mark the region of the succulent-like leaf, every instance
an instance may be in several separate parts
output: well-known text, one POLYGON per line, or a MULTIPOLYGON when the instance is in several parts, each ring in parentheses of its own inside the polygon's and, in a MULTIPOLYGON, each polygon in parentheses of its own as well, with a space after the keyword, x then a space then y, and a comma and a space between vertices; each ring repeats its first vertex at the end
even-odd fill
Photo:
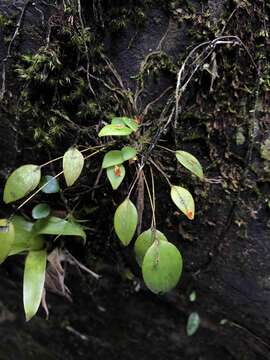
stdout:
POLYGON ((133 131, 132 129, 122 124, 111 124, 103 127, 100 131, 98 135, 99 137, 108 136, 126 136, 130 135, 133 131))
POLYGON ((5 260, 9 253, 15 238, 15 234, 13 224, 11 223, 6 219, 1 219, 0 222, 0 264, 5 260))
POLYGON ((142 266, 143 261, 145 254, 150 247, 154 242, 155 240, 160 241, 167 241, 166 237, 163 233, 158 230, 151 228, 150 228, 139 235, 135 242, 134 249, 136 257, 136 259, 139 265, 142 266))
POLYGON ((34 223, 26 220, 21 216, 16 215, 12 220, 12 225, 13 223, 15 233, 15 237, 9 252, 9 256, 21 253, 26 251, 33 250, 39 250, 43 249, 45 244, 44 240, 41 235, 37 235, 33 229, 34 223))
POLYGON ((190 336, 194 335, 197 331, 200 325, 200 317, 198 313, 196 312, 194 312, 189 315, 186 328, 187 335, 190 336))
POLYGON ((35 165, 23 165, 12 172, 8 178, 5 185, 4 192, 4 196, 3 198, 5 203, 13 202, 22 198, 32 192, 38 185, 40 181, 41 175, 41 171, 39 166, 35 165))
POLYGON ((32 210, 32 217, 35 219, 40 219, 45 218, 49 216, 51 210, 49 205, 45 203, 39 203, 41 204, 37 204, 32 210))
POLYGON ((172 244, 166 241, 161 241, 159 242, 155 241, 153 245, 149 248, 145 254, 142 266, 143 277, 146 285, 152 292, 161 294, 169 291, 174 288, 177 284, 181 276, 183 263, 182 262, 182 257, 178 249, 172 244))
POLYGON ((44 287, 46 266, 47 254, 46 250, 39 251, 30 251, 26 258, 25 264, 23 284, 23 296, 24 308, 26 317, 26 321, 29 321, 36 313, 39 307, 41 301, 43 289, 44 287))
POLYGON ((111 124, 117 125, 121 125, 122 124, 126 126, 132 130, 133 132, 137 131, 139 126, 138 125, 136 121, 134 119, 126 117, 117 117, 112 119, 111 124))
POLYGON ((73 147, 70 147, 65 153, 63 159, 63 167, 64 175, 67 185, 68 186, 72 186, 79 177, 82 171, 84 164, 84 158, 81 152, 77 149, 73 147))
POLYGON ((111 184, 113 189, 115 190, 119 187, 123 180, 125 176, 125 167, 122 165, 115 165, 115 166, 107 168, 106 170, 107 174, 107 176, 111 184))
POLYGON ((126 146, 121 149, 122 156, 125 162, 126 161, 132 159, 136 157, 137 153, 136 149, 133 149, 135 148, 128 146, 126 146))
POLYGON ((201 165, 197 158, 195 157, 191 154, 189 152, 183 151, 178 150, 177 152, 176 150, 176 157, 180 164, 182 165, 191 172, 197 176, 202 180, 204 177, 203 170, 201 165))
POLYGON ((136 208, 129 198, 126 198, 125 201, 120 204, 116 210, 114 217, 114 225, 115 231, 118 237, 124 246, 128 245, 132 239, 135 233, 138 221, 138 214, 136 208))
POLYGON ((39 220, 35 223, 34 228, 37 234, 57 235, 60 236, 77 236, 82 237, 85 241, 86 239, 86 235, 83 229, 78 223, 71 221, 52 216, 48 217, 49 218, 39 220))
POLYGON ((193 220, 195 212, 195 206, 193 198, 190 192, 184 188, 179 186, 172 186, 171 189, 171 197, 176 206, 189 218, 187 219, 193 220))
POLYGON ((102 166, 103 169, 106 168, 122 164, 124 161, 122 154, 123 153, 119 150, 112 150, 108 152, 105 155, 103 159, 102 166))
POLYGON ((54 177, 50 175, 47 175, 43 176, 40 183, 40 187, 42 187, 41 191, 44 193, 48 194, 57 193, 60 191, 60 188, 58 180, 54 177))

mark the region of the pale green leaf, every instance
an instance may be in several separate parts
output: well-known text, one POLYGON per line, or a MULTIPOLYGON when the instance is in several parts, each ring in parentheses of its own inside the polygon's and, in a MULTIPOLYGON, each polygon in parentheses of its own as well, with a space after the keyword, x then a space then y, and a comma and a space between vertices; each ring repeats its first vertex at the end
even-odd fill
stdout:
POLYGON ((154 242, 155 240, 160 241, 167 241, 166 237, 163 233, 158 230, 151 228, 150 228, 139 235, 135 243, 134 248, 136 259, 139 265, 142 266, 143 261, 145 254, 150 247, 154 242))
POLYGON ((122 152, 119 150, 112 150, 108 152, 105 155, 103 159, 102 166, 103 169, 106 168, 121 164, 125 161, 124 160, 122 156, 122 152))
POLYGON ((137 153, 136 149, 133 148, 129 146, 126 146, 121 149, 122 156, 125 162, 126 161, 132 159, 136 157, 137 153))
POLYGON ((124 246, 128 245, 132 239, 135 233, 138 221, 138 216, 136 208, 129 198, 126 198, 124 202, 120 204, 116 210, 114 217, 114 225, 115 231, 118 237, 124 246))
POLYGON ((12 244, 11 248, 9 252, 9 256, 17 254, 23 252, 31 250, 40 250, 44 248, 44 241, 41 235, 37 235, 34 230, 34 223, 26 220, 21 216, 15 215, 12 220, 12 223, 14 227, 15 234, 15 238, 12 244))
POLYGON ((4 202, 7 203, 13 202, 22 198, 32 192, 38 185, 40 181, 41 175, 41 171, 39 166, 35 165, 24 165, 14 170, 8 178, 4 190, 4 202))
POLYGON ((47 176, 42 177, 40 184, 41 190, 42 192, 48 194, 57 193, 61 190, 60 189, 59 183, 57 179, 50 175, 45 175, 47 176))
POLYGON ((195 302, 197 297, 196 291, 194 290, 190 293, 189 298, 190 302, 195 302))
POLYGON ((34 228, 37 234, 55 235, 60 236, 77 236, 82 237, 85 241, 86 239, 86 235, 83 229, 79 224, 69 220, 62 219, 57 217, 51 216, 51 217, 44 219, 39 220, 35 223, 34 228))
POLYGON ((183 263, 182 262, 182 257, 178 249, 172 244, 166 241, 161 241, 159 242, 155 241, 153 245, 148 249, 144 257, 142 268, 143 277, 146 285, 152 292, 161 294, 169 291, 174 288, 177 284, 181 276, 183 263))
POLYGON ((126 117, 117 117, 112 119, 111 124, 116 125, 124 125, 131 129, 131 130, 135 132, 138 128, 139 127, 137 123, 134 119, 126 117))
POLYGON ((26 317, 26 321, 29 321, 36 313, 39 307, 41 301, 43 289, 44 287, 46 266, 47 254, 46 250, 39 251, 30 251, 26 258, 25 264, 23 284, 23 300, 25 313, 26 317))
POLYGON ((200 325, 200 318, 198 313, 196 312, 194 312, 189 315, 186 328, 187 335, 190 336, 194 335, 197 331, 200 325))
POLYGON ((32 217, 35 219, 40 219, 45 218, 49 216, 51 210, 49 205, 45 203, 39 203, 41 204, 37 204, 32 210, 32 217))
POLYGON ((202 167, 198 159, 188 152, 178 150, 180 151, 176 151, 176 157, 180 164, 182 165, 191 172, 197 176, 202 180, 204 178, 203 171, 202 167))
POLYGON ((0 222, 0 264, 5 260, 9 253, 11 248, 14 241, 15 235, 13 224, 11 223, 6 219, 1 219, 0 222))
POLYGON ((67 185, 68 186, 72 186, 79 177, 82 171, 84 164, 84 158, 81 152, 77 149, 73 147, 72 147, 65 152, 63 159, 63 167, 64 175, 67 185))
POLYGON ((100 131, 98 135, 99 137, 108 136, 127 136, 129 135, 134 131, 128 127, 124 125, 118 124, 111 124, 103 127, 100 131))
POLYGON ((171 197, 176 206, 189 218, 187 219, 193 220, 195 212, 195 206, 193 198, 190 192, 184 188, 183 188, 179 186, 172 186, 171 189, 171 197))
POLYGON ((115 165, 115 166, 107 168, 106 170, 107 174, 107 176, 111 184, 113 189, 115 190, 119 187, 123 180, 125 176, 125 167, 122 165, 115 165))

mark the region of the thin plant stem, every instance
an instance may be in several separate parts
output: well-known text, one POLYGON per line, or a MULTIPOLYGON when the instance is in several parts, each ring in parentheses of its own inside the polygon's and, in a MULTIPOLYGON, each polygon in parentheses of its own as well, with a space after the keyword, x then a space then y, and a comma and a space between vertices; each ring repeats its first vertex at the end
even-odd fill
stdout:
POLYGON ((152 197, 148 182, 146 178, 144 173, 143 172, 144 180, 146 185, 147 191, 149 198, 150 204, 152 211, 152 223, 151 227, 155 229, 156 227, 155 210, 154 199, 152 197))
POLYGON ((175 154, 175 151, 168 148, 160 145, 155 145, 158 147, 167 151, 175 154))
POLYGON ((20 205, 16 208, 12 215, 9 217, 9 221, 11 221, 15 214, 27 203, 33 198, 44 188, 48 185, 48 183, 54 179, 58 178, 59 176, 63 174, 63 171, 62 171, 56 175, 45 183, 32 194, 20 205))
POLYGON ((152 163, 163 176, 165 178, 171 188, 172 185, 168 177, 164 171, 151 159, 149 161, 152 163))

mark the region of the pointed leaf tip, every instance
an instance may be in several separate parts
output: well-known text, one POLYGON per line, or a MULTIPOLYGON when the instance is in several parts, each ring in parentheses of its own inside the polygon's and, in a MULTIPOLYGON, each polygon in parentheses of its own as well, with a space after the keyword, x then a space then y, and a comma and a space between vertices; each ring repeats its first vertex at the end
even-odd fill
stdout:
POLYGON ((195 210, 195 206, 193 198, 190 192, 186 189, 182 187, 178 186, 172 186, 171 189, 171 197, 176 206, 187 216, 189 220, 193 220, 194 218, 195 210))
POLYGON ((46 263, 47 257, 47 253, 45 249, 40 251, 30 251, 26 257, 24 273, 23 286, 23 298, 26 321, 29 321, 37 312, 41 301, 45 280, 46 263))
POLYGON ((116 165, 106 169, 107 175, 108 178, 111 184, 113 189, 115 190, 119 187, 123 180, 125 176, 125 167, 122 165, 116 165))
POLYGON ((64 175, 67 185, 68 186, 72 186, 79 177, 82 171, 84 164, 84 158, 81 152, 77 149, 73 147, 69 149, 68 149, 64 155, 63 160, 63 167, 64 175))
POLYGON ((114 217, 114 225, 115 231, 118 237, 124 246, 128 245, 132 239, 135 233, 137 227, 138 219, 138 214, 136 208, 129 198, 126 198, 125 201, 120 204, 116 210, 114 217))
POLYGON ((198 159, 188 152, 180 150, 176 151, 176 157, 180 164, 182 165, 191 172, 197 176, 202 180, 203 180, 204 176, 202 167, 198 159))

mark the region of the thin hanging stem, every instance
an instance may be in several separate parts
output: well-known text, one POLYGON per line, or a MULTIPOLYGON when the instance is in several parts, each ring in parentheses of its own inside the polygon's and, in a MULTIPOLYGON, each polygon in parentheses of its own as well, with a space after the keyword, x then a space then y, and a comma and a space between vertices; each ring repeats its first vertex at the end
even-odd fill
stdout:
MULTIPOLYGON (((49 182, 57 178, 65 172, 63 171, 60 172, 45 183, 32 194, 20 205, 18 206, 9 218, 9 221, 11 221, 15 214, 26 204, 39 193, 42 189, 46 187, 49 182)), ((85 160, 93 156, 102 151, 106 148, 106 146, 94 152, 85 157, 84 160, 85 160)))
POLYGON ((33 198, 44 188, 48 185, 48 183, 54 179, 58 178, 59 176, 63 174, 63 171, 62 171, 56 175, 45 183, 32 194, 20 205, 18 206, 9 218, 9 221, 13 220, 12 219, 19 210, 27 203, 33 198))
POLYGON ((143 172, 144 180, 146 185, 147 191, 149 198, 150 204, 152 211, 152 223, 151 227, 155 229, 156 227, 155 210, 154 198, 152 198, 151 192, 149 186, 149 185, 144 173, 143 172))
MULTIPOLYGON (((96 149, 103 148, 103 149, 111 145, 116 142, 113 142, 109 143, 105 145, 100 145, 92 147, 89 147, 80 151, 82 153, 92 150, 96 149)), ((60 156, 49 161, 41 165, 40 164, 40 168, 44 167, 50 164, 59 160, 63 159, 64 155, 60 156)))
POLYGON ((168 177, 164 171, 151 159, 149 161, 152 163, 163 176, 165 178, 171 188, 172 185, 168 177))
POLYGON ((155 145, 158 147, 163 149, 167 151, 175 154, 175 151, 168 148, 160 145, 155 145))

